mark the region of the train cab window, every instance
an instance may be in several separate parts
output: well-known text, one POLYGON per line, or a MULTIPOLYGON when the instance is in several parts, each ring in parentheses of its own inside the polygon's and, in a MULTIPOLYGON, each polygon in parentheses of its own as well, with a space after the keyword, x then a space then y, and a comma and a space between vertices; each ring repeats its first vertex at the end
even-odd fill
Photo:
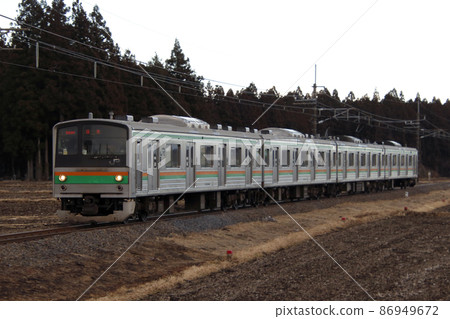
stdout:
POLYGON ((128 130, 125 126, 100 123, 96 122, 91 122, 87 123, 82 123, 74 125, 58 127, 56 141, 55 167, 68 167, 77 166, 82 167, 125 166, 127 161, 126 155, 128 134, 128 130))
POLYGON ((348 154, 349 166, 352 167, 356 164, 355 163, 354 157, 355 159, 354 153, 350 153, 348 154))
POLYGON ((365 167, 366 165, 366 154, 361 154, 360 165, 360 166, 365 167))
POLYGON ((202 145, 200 147, 200 162, 201 167, 213 167, 214 163, 213 159, 214 155, 214 146, 202 145))
POLYGON ((113 126, 97 124, 91 125, 82 125, 82 155, 124 155, 126 151, 126 145, 127 133, 125 129, 113 126))
POLYGON ((58 129, 57 152, 58 155, 76 155, 78 152, 78 129, 76 125, 71 127, 66 127, 58 129))
POLYGON ((290 165, 291 154, 290 150, 282 150, 282 166, 285 167, 289 167, 290 165))
POLYGON ((377 154, 372 154, 372 159, 371 163, 374 168, 377 164, 377 154))
POLYGON ((177 168, 181 167, 181 145, 179 144, 165 144, 160 149, 160 163, 164 163, 166 168, 177 168))
POLYGON ((231 147, 230 152, 231 152, 230 157, 230 166, 233 167, 240 167, 242 163, 242 148, 240 147, 231 147))
POLYGON ((301 166, 304 167, 309 167, 309 161, 310 163, 309 155, 309 151, 301 151, 301 166))

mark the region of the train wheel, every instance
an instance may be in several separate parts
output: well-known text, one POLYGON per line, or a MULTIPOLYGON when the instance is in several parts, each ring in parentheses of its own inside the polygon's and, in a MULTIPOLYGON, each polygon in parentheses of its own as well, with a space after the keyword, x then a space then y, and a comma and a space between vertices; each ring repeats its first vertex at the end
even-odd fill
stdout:
POLYGON ((148 219, 148 214, 145 210, 144 212, 140 212, 138 216, 139 216, 139 220, 143 222, 147 221, 148 219))

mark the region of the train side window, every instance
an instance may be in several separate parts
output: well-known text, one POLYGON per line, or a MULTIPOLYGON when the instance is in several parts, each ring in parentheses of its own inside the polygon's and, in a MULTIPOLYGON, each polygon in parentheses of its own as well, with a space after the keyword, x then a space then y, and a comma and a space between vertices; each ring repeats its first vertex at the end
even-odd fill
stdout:
POLYGON ((181 165, 181 148, 180 144, 165 144, 160 150, 160 162, 163 163, 165 162, 165 167, 168 168, 179 168, 181 165))
POLYGON ((361 156, 360 165, 364 167, 366 166, 366 154, 361 154, 361 156))
POLYGON ((340 151, 338 154, 338 166, 341 167, 342 165, 342 154, 340 151))
POLYGON ((231 147, 230 150, 231 151, 230 158, 230 166, 233 167, 240 167, 242 163, 242 148, 240 147, 231 147))
POLYGON ((265 165, 270 166, 270 150, 267 148, 265 148, 264 151, 264 159, 265 165))
POLYGON ((309 151, 301 151, 301 166, 304 167, 308 167, 309 165, 309 160, 310 162, 309 155, 309 151))
POLYGON ((213 162, 214 150, 214 146, 205 145, 201 145, 200 148, 200 163, 201 167, 213 167, 214 161, 213 162))
POLYGON ((401 166, 405 166, 405 155, 401 155, 401 166))
POLYGON ((286 167, 290 166, 290 161, 291 155, 289 154, 291 154, 290 150, 282 150, 282 166, 286 167))
POLYGON ((374 168, 377 164, 377 158, 376 154, 372 154, 372 159, 371 163, 374 168))
POLYGON ((318 154, 317 159, 317 165, 320 166, 325 166, 325 152, 323 151, 321 151, 316 154, 318 154))
POLYGON ((413 157, 412 156, 408 156, 408 166, 412 166, 412 159, 413 157))
POLYGON ((350 153, 348 154, 349 158, 349 165, 350 167, 354 166, 355 162, 354 157, 354 153, 350 153))
POLYGON ((262 163, 261 160, 262 162, 261 154, 261 150, 262 149, 258 148, 256 150, 256 156, 253 161, 254 163, 254 167, 260 167, 262 163))
POLYGON ((332 166, 335 167, 336 165, 336 152, 333 152, 332 155, 332 166))
POLYGON ((397 155, 393 155, 392 164, 394 166, 398 165, 397 164, 397 155))

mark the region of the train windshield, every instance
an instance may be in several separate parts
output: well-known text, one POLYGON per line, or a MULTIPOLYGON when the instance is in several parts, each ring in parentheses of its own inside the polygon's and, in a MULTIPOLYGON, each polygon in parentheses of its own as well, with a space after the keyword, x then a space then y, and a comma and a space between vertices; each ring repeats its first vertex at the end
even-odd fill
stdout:
POLYGON ((78 151, 78 126, 71 126, 69 127, 62 128, 58 130, 57 155, 76 155, 78 151))
POLYGON ((86 167, 91 166, 95 167, 104 166, 125 166, 126 162, 126 150, 128 131, 126 127, 117 125, 112 125, 97 123, 82 123, 82 124, 60 127, 57 132, 56 153, 56 166, 79 166, 86 167))
POLYGON ((113 126, 101 125, 82 125, 82 155, 89 156, 94 156, 125 155, 127 134, 126 130, 123 128, 113 126))

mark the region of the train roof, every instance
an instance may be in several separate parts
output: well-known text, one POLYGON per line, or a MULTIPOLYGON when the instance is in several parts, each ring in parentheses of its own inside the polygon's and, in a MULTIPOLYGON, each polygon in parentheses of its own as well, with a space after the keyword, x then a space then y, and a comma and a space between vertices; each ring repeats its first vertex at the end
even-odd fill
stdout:
POLYGON ((365 142, 358 138, 347 135, 323 138, 311 136, 302 133, 293 129, 286 128, 270 127, 259 130, 246 127, 233 130, 231 126, 223 126, 219 124, 212 126, 208 123, 199 119, 185 116, 167 115, 162 114, 150 116, 143 118, 139 121, 134 121, 134 117, 129 115, 121 116, 117 116, 113 119, 93 118, 91 113, 87 119, 79 119, 60 122, 54 126, 82 121, 99 121, 125 125, 130 127, 135 130, 145 130, 180 133, 220 136, 238 138, 258 139, 262 138, 268 140, 301 140, 324 144, 350 145, 362 147, 382 147, 393 148, 404 147, 399 143, 391 140, 385 141, 381 144, 365 142))

